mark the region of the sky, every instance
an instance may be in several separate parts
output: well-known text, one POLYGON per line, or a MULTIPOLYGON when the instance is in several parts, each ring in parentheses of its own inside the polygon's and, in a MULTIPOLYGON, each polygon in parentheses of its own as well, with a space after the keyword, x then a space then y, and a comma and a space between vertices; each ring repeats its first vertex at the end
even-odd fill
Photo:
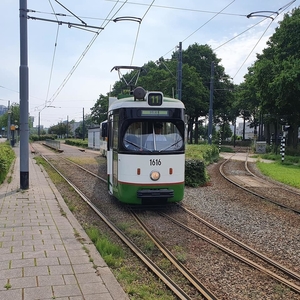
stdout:
MULTIPOLYGON (((84 0, 27 0, 28 16, 28 56, 29 78, 29 114, 35 118, 34 126, 38 126, 38 119, 40 115, 40 124, 47 128, 66 120, 82 121, 83 114, 89 114, 100 94, 106 95, 118 79, 118 72, 110 70, 115 66, 141 66, 150 61, 155 61, 162 57, 169 59, 181 41, 184 50, 194 43, 209 45, 217 55, 229 76, 235 84, 241 83, 248 67, 255 62, 257 53, 262 52, 284 14, 299 6, 299 1, 281 0, 209 0, 84 0), (131 20, 112 21, 121 17, 131 17, 131 20), (58 21, 75 24, 71 27, 65 24, 58 25, 58 21), (85 24, 96 28, 75 26, 85 24), (247 19, 247 15, 259 11, 263 12, 253 14, 247 19)), ((0 0, 1 15, 0 22, 0 106, 19 102, 20 31, 19 24, 19 0, 0 0)))

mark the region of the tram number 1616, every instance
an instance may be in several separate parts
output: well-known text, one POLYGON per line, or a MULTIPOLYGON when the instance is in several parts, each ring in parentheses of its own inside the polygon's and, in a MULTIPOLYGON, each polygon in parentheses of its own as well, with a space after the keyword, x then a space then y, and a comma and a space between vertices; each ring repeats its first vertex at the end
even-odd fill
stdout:
POLYGON ((161 164, 161 160, 159 159, 150 159, 150 166, 160 166, 161 164))

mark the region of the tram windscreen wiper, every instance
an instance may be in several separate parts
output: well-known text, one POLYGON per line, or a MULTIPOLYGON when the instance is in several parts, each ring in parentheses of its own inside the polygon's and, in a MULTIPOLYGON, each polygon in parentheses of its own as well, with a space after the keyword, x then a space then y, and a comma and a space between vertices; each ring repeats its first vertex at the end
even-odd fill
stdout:
POLYGON ((159 151, 159 152, 164 151, 174 146, 180 142, 182 142, 182 139, 179 139, 179 140, 168 146, 160 150, 159 151))
POLYGON ((139 150, 146 150, 150 152, 152 152, 148 149, 138 145, 133 142, 126 139, 124 139, 124 141, 133 146, 139 150))

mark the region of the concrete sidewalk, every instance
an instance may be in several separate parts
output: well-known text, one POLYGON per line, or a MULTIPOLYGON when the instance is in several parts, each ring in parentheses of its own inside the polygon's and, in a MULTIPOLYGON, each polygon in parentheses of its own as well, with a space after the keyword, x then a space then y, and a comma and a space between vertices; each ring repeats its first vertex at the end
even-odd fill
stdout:
POLYGON ((14 147, 17 157, 14 167, 11 182, 0 185, 0 300, 6 300, 61 299, 110 300, 114 299, 119 300, 128 298, 82 228, 69 210, 61 196, 45 172, 37 165, 31 155, 29 162, 29 190, 20 190, 19 147, 14 147), (89 250, 89 255, 84 251, 83 246, 89 250), (75 237, 75 233, 80 235, 80 241, 75 237))
POLYGON ((229 152, 221 152, 219 155, 225 159, 229 159, 229 158, 234 160, 245 161, 247 160, 249 162, 256 162, 258 161, 266 163, 272 163, 275 161, 270 160, 262 159, 258 157, 251 157, 251 154, 249 154, 245 152, 237 152, 233 153, 229 152))

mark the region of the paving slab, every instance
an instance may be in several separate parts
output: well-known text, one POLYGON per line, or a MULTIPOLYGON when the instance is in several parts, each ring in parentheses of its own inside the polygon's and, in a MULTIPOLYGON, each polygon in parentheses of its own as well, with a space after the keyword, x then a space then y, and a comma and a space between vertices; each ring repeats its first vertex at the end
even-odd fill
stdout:
POLYGON ((128 297, 76 219, 69 210, 62 197, 43 169, 36 164, 32 153, 29 158, 29 190, 20 190, 20 169, 19 146, 14 147, 17 157, 14 164, 10 182, 5 182, 0 185, 0 300, 66 299, 128 300, 128 297), (88 249, 93 261, 91 263, 84 249, 88 249), (75 233, 79 234, 82 239, 76 239, 75 233), (60 212, 64 210, 64 216, 60 212))

